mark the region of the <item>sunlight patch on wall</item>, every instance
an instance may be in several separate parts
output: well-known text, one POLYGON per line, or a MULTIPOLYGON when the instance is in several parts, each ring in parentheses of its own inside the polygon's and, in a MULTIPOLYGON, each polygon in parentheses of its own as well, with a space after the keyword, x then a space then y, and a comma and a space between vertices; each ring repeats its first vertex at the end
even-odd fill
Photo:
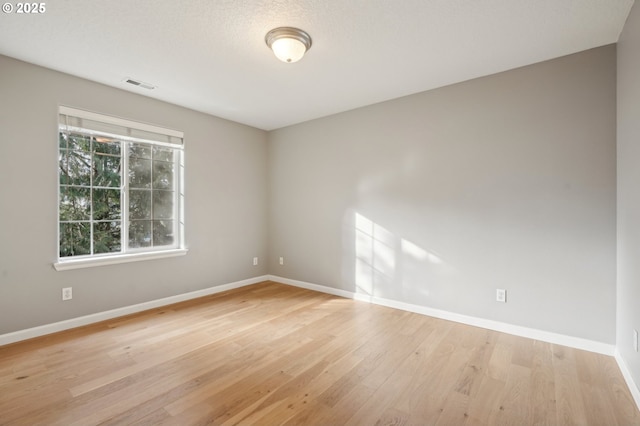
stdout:
POLYGON ((364 293, 370 295, 374 295, 374 284, 381 281, 386 282, 393 278, 395 270, 395 257, 393 235, 388 231, 362 215, 355 213, 355 239, 356 263, 355 267, 356 275, 356 286, 359 293, 364 293))
MULTIPOLYGON (((355 233, 355 281, 357 293, 371 296, 384 297, 403 296, 415 290, 416 282, 413 272, 416 264, 432 267, 443 263, 441 258, 410 241, 399 237, 384 227, 355 211, 354 215, 355 233)), ((422 282, 420 294, 428 295, 427 282, 422 282)))
POLYGON ((436 255, 428 252, 417 245, 403 238, 401 241, 402 252, 420 261, 424 261, 426 260, 432 263, 437 264, 442 263, 442 259, 436 255))

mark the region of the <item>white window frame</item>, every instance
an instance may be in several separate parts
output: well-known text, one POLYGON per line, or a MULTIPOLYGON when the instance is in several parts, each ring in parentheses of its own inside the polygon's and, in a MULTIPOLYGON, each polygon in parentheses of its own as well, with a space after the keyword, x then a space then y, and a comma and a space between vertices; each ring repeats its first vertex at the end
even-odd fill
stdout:
MULTIPOLYGON (((170 246, 160 246, 144 248, 127 248, 129 223, 128 210, 129 186, 128 177, 128 155, 123 150, 122 161, 122 177, 120 189, 122 193, 121 202, 121 228, 123 243, 120 253, 106 253, 65 257, 60 257, 60 179, 56 180, 58 194, 57 203, 57 233, 56 260, 53 264, 54 268, 58 271, 164 258, 185 255, 188 251, 185 245, 184 220, 184 136, 183 132, 147 124, 82 110, 65 106, 59 106, 59 116, 71 117, 75 120, 89 120, 100 125, 104 124, 106 129, 110 128, 117 129, 112 133, 104 130, 86 129, 81 125, 77 126, 84 133, 113 137, 128 142, 148 143, 167 146, 177 149, 178 158, 176 162, 178 169, 174 171, 174 179, 177 198, 173 205, 177 228, 173 230, 177 235, 174 244, 170 246), (154 134, 153 140, 147 139, 143 135, 154 134)), ((64 125, 59 123, 56 134, 58 139, 64 125)))

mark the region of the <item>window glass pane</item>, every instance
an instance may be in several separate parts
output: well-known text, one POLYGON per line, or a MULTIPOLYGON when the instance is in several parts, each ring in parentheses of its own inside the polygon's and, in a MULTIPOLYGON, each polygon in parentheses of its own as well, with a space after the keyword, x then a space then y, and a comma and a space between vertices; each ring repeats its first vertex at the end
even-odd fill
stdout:
POLYGON ((151 188, 151 160, 143 159, 135 157, 131 157, 129 161, 129 181, 130 187, 135 188, 151 188))
POLYGON ((91 157, 89 152, 81 151, 76 151, 61 149, 59 153, 59 167, 60 183, 68 185, 81 185, 86 186, 90 185, 91 179, 91 157))
POLYGON ((94 152, 112 155, 120 157, 121 153, 121 143, 120 141, 105 137, 95 137, 93 147, 94 152))
POLYGON ((155 246, 172 245, 174 240, 173 235, 173 222, 168 220, 153 220, 153 245, 155 246))
POLYGON ((121 159, 115 156, 98 154, 94 154, 94 175, 93 186, 120 187, 121 177, 120 173, 121 159))
POLYGON ((149 220, 137 220, 131 222, 129 226, 129 247, 131 248, 150 247, 152 238, 151 226, 152 222, 149 220))
POLYGON ((173 189, 173 184, 174 164, 169 162, 161 161, 153 161, 153 189, 173 189))
POLYGON ((93 220, 107 220, 120 219, 121 213, 120 189, 93 189, 93 220))
POLYGON ((147 144, 131 143, 129 145, 129 157, 133 157, 143 159, 151 159, 152 150, 150 145, 147 144))
POLYGON ((87 135, 83 135, 75 133, 70 133, 67 137, 67 144, 68 144, 67 148, 71 150, 82 150, 87 152, 91 152, 91 137, 87 135))
POLYGON ((58 174, 59 172, 59 183, 65 185, 71 184, 71 180, 69 175, 68 166, 68 150, 60 148, 58 153, 59 163, 58 174))
POLYGON ((80 222, 78 223, 60 223, 60 257, 65 257, 79 255, 85 255, 90 254, 90 226, 88 222, 80 222))
POLYGON ((59 221, 89 220, 91 216, 90 191, 90 188, 72 187, 60 187, 59 221))
POLYGON ((156 160, 167 161, 172 162, 173 160, 173 154, 174 150, 171 148, 160 146, 154 146, 153 149, 153 159, 156 160))
POLYGON ((173 219, 173 203, 174 191, 153 191, 152 198, 153 196, 153 219, 173 219))
POLYGON ((119 221, 112 221, 110 222, 98 222, 94 223, 94 253, 102 253, 119 252, 121 249, 121 226, 119 221))
POLYGON ((129 191, 129 215, 130 219, 151 219, 151 190, 135 190, 133 189, 129 191))
POLYGON ((59 135, 59 147, 60 149, 64 149, 68 148, 68 134, 66 133, 60 132, 59 135))

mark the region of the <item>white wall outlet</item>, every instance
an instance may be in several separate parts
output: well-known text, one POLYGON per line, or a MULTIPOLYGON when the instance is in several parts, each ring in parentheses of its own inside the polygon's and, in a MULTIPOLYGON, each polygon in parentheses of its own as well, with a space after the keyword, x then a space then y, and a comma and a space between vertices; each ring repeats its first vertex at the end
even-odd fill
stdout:
POLYGON ((634 329, 633 332, 633 341, 634 349, 637 353, 639 350, 639 344, 638 331, 634 329))
POLYGON ((284 265, 284 259, 283 257, 279 257, 279 263, 280 265, 284 265))
POLYGON ((254 257, 253 260, 253 265, 256 266, 258 265, 258 257, 254 257))
POLYGON ((72 293, 72 287, 62 288, 62 301, 71 300, 73 296, 72 293))
POLYGON ((496 289, 496 301, 499 302, 506 303, 506 289, 496 289))

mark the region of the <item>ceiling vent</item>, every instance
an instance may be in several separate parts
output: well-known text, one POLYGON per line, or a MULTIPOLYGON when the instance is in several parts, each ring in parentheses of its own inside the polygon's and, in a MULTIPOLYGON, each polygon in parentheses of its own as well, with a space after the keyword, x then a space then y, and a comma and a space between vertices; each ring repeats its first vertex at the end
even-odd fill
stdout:
POLYGON ((129 79, 124 80, 124 82, 147 89, 152 90, 156 88, 154 85, 140 81, 128 78, 129 79))

